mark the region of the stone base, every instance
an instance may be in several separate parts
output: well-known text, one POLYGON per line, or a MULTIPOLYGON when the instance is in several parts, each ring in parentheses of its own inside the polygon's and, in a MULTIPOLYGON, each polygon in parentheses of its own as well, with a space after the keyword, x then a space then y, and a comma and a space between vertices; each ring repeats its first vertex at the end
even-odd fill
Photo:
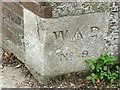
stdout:
POLYGON ((89 59, 90 58, 95 58, 99 57, 99 55, 106 52, 106 43, 105 39, 107 36, 108 29, 109 23, 109 13, 106 12, 102 13, 97 13, 89 14, 78 16, 68 16, 59 18, 49 19, 44 19, 37 16, 28 10, 24 9, 24 25, 25 33, 24 31, 25 43, 25 58, 26 62, 25 62, 28 66, 29 67, 34 69, 32 70, 30 69, 38 80, 42 80, 43 82, 47 82, 48 79, 57 75, 65 74, 78 71, 87 69, 87 64, 86 66, 85 60, 89 59), (35 71, 41 75, 36 75, 34 71, 35 71))

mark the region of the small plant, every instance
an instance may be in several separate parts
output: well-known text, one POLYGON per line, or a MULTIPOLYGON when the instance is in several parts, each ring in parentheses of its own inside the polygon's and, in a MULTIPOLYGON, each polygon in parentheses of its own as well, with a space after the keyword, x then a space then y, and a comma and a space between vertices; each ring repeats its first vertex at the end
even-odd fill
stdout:
POLYGON ((116 66, 115 64, 117 60, 115 57, 110 54, 101 54, 99 58, 95 60, 96 59, 89 59, 85 62, 87 62, 89 66, 90 75, 85 78, 88 80, 92 80, 93 84, 97 84, 96 83, 104 80, 108 82, 113 83, 119 78, 120 78, 120 68, 117 64, 116 66))

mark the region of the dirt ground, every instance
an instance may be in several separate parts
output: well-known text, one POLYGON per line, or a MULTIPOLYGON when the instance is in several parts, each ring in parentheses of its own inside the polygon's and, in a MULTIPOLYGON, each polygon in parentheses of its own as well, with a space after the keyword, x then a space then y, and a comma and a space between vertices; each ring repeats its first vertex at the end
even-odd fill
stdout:
MULTIPOLYGON (((97 86, 93 86, 89 83, 92 83, 82 79, 84 79, 84 74, 81 74, 81 76, 78 75, 80 75, 79 73, 75 75, 71 74, 64 76, 61 77, 61 76, 53 78, 54 79, 51 79, 48 85, 42 85, 38 84, 38 82, 33 78, 35 77, 30 78, 29 74, 28 76, 25 76, 25 72, 24 74, 22 70, 20 69, 22 68, 18 68, 11 66, 13 67, 9 66, 5 66, 5 67, 0 69, 2 76, 2 82, 0 82, 0 85, 2 85, 2 88, 97 88, 97 86)), ((107 88, 120 88, 120 81, 116 84, 118 84, 117 86, 115 85, 107 86, 107 88)))
POLYGON ((34 85, 32 84, 35 84, 35 80, 34 79, 30 79, 28 75, 26 78, 24 72, 23 74, 20 68, 10 67, 11 66, 7 66, 1 69, 0 70, 2 74, 2 87, 5 88, 30 88, 34 85))

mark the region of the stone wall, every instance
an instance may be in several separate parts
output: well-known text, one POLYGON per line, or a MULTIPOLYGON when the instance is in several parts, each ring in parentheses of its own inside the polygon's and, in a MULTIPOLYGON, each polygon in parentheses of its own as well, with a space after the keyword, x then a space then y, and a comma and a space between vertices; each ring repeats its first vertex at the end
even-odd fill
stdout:
POLYGON ((18 3, 12 2, 3 2, 2 5, 2 48, 8 51, 15 53, 18 57, 18 58, 23 59, 24 59, 24 48, 25 50, 24 43, 24 33, 23 18, 23 9, 18 3))
POLYGON ((45 18, 50 18, 52 14, 52 13, 51 9, 47 8, 50 6, 43 5, 45 4, 40 2, 41 3, 37 4, 32 2, 8 2, 4 0, 3 1, 5 2, 2 2, 2 6, 1 6, 2 11, 1 15, 2 13, 2 19, 1 17, 2 25, 2 45, 1 47, 7 51, 9 51, 15 53, 18 58, 22 60, 24 60, 24 54, 25 56, 24 50, 25 52, 24 36, 24 27, 23 22, 24 24, 23 15, 23 9, 26 8, 34 13, 39 16, 45 18), (44 12, 47 10, 49 12, 44 12))

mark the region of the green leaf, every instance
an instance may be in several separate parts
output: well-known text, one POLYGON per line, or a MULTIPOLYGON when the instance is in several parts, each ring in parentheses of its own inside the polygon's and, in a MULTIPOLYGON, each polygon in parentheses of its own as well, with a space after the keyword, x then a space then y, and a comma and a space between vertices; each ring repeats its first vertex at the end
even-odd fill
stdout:
POLYGON ((117 71, 120 73, 120 67, 118 66, 116 66, 117 71))
POLYGON ((93 78, 95 75, 94 73, 91 74, 93 78))
POLYGON ((92 79, 91 76, 87 76, 86 78, 87 80, 91 80, 92 79))
POLYGON ((116 69, 119 70, 119 66, 117 64, 116 69))
POLYGON ((92 81, 95 85, 96 80, 94 79, 92 79, 92 81))
POLYGON ((109 54, 101 54, 99 58, 95 60, 93 59, 89 59, 87 62, 90 68, 90 71, 89 69, 91 76, 85 77, 89 80, 93 80, 92 81, 95 85, 95 81, 96 82, 98 78, 102 80, 104 79, 110 81, 112 83, 119 78, 120 78, 120 67, 118 66, 117 65, 115 70, 114 67, 114 65, 116 60, 117 60, 113 55, 109 54))
POLYGON ((101 80, 105 77, 101 75, 100 78, 101 80))
POLYGON ((105 72, 107 70, 107 66, 104 66, 103 70, 104 68, 105 72))
POLYGON ((92 64, 91 69, 94 70, 95 68, 94 64, 93 66, 92 64))

